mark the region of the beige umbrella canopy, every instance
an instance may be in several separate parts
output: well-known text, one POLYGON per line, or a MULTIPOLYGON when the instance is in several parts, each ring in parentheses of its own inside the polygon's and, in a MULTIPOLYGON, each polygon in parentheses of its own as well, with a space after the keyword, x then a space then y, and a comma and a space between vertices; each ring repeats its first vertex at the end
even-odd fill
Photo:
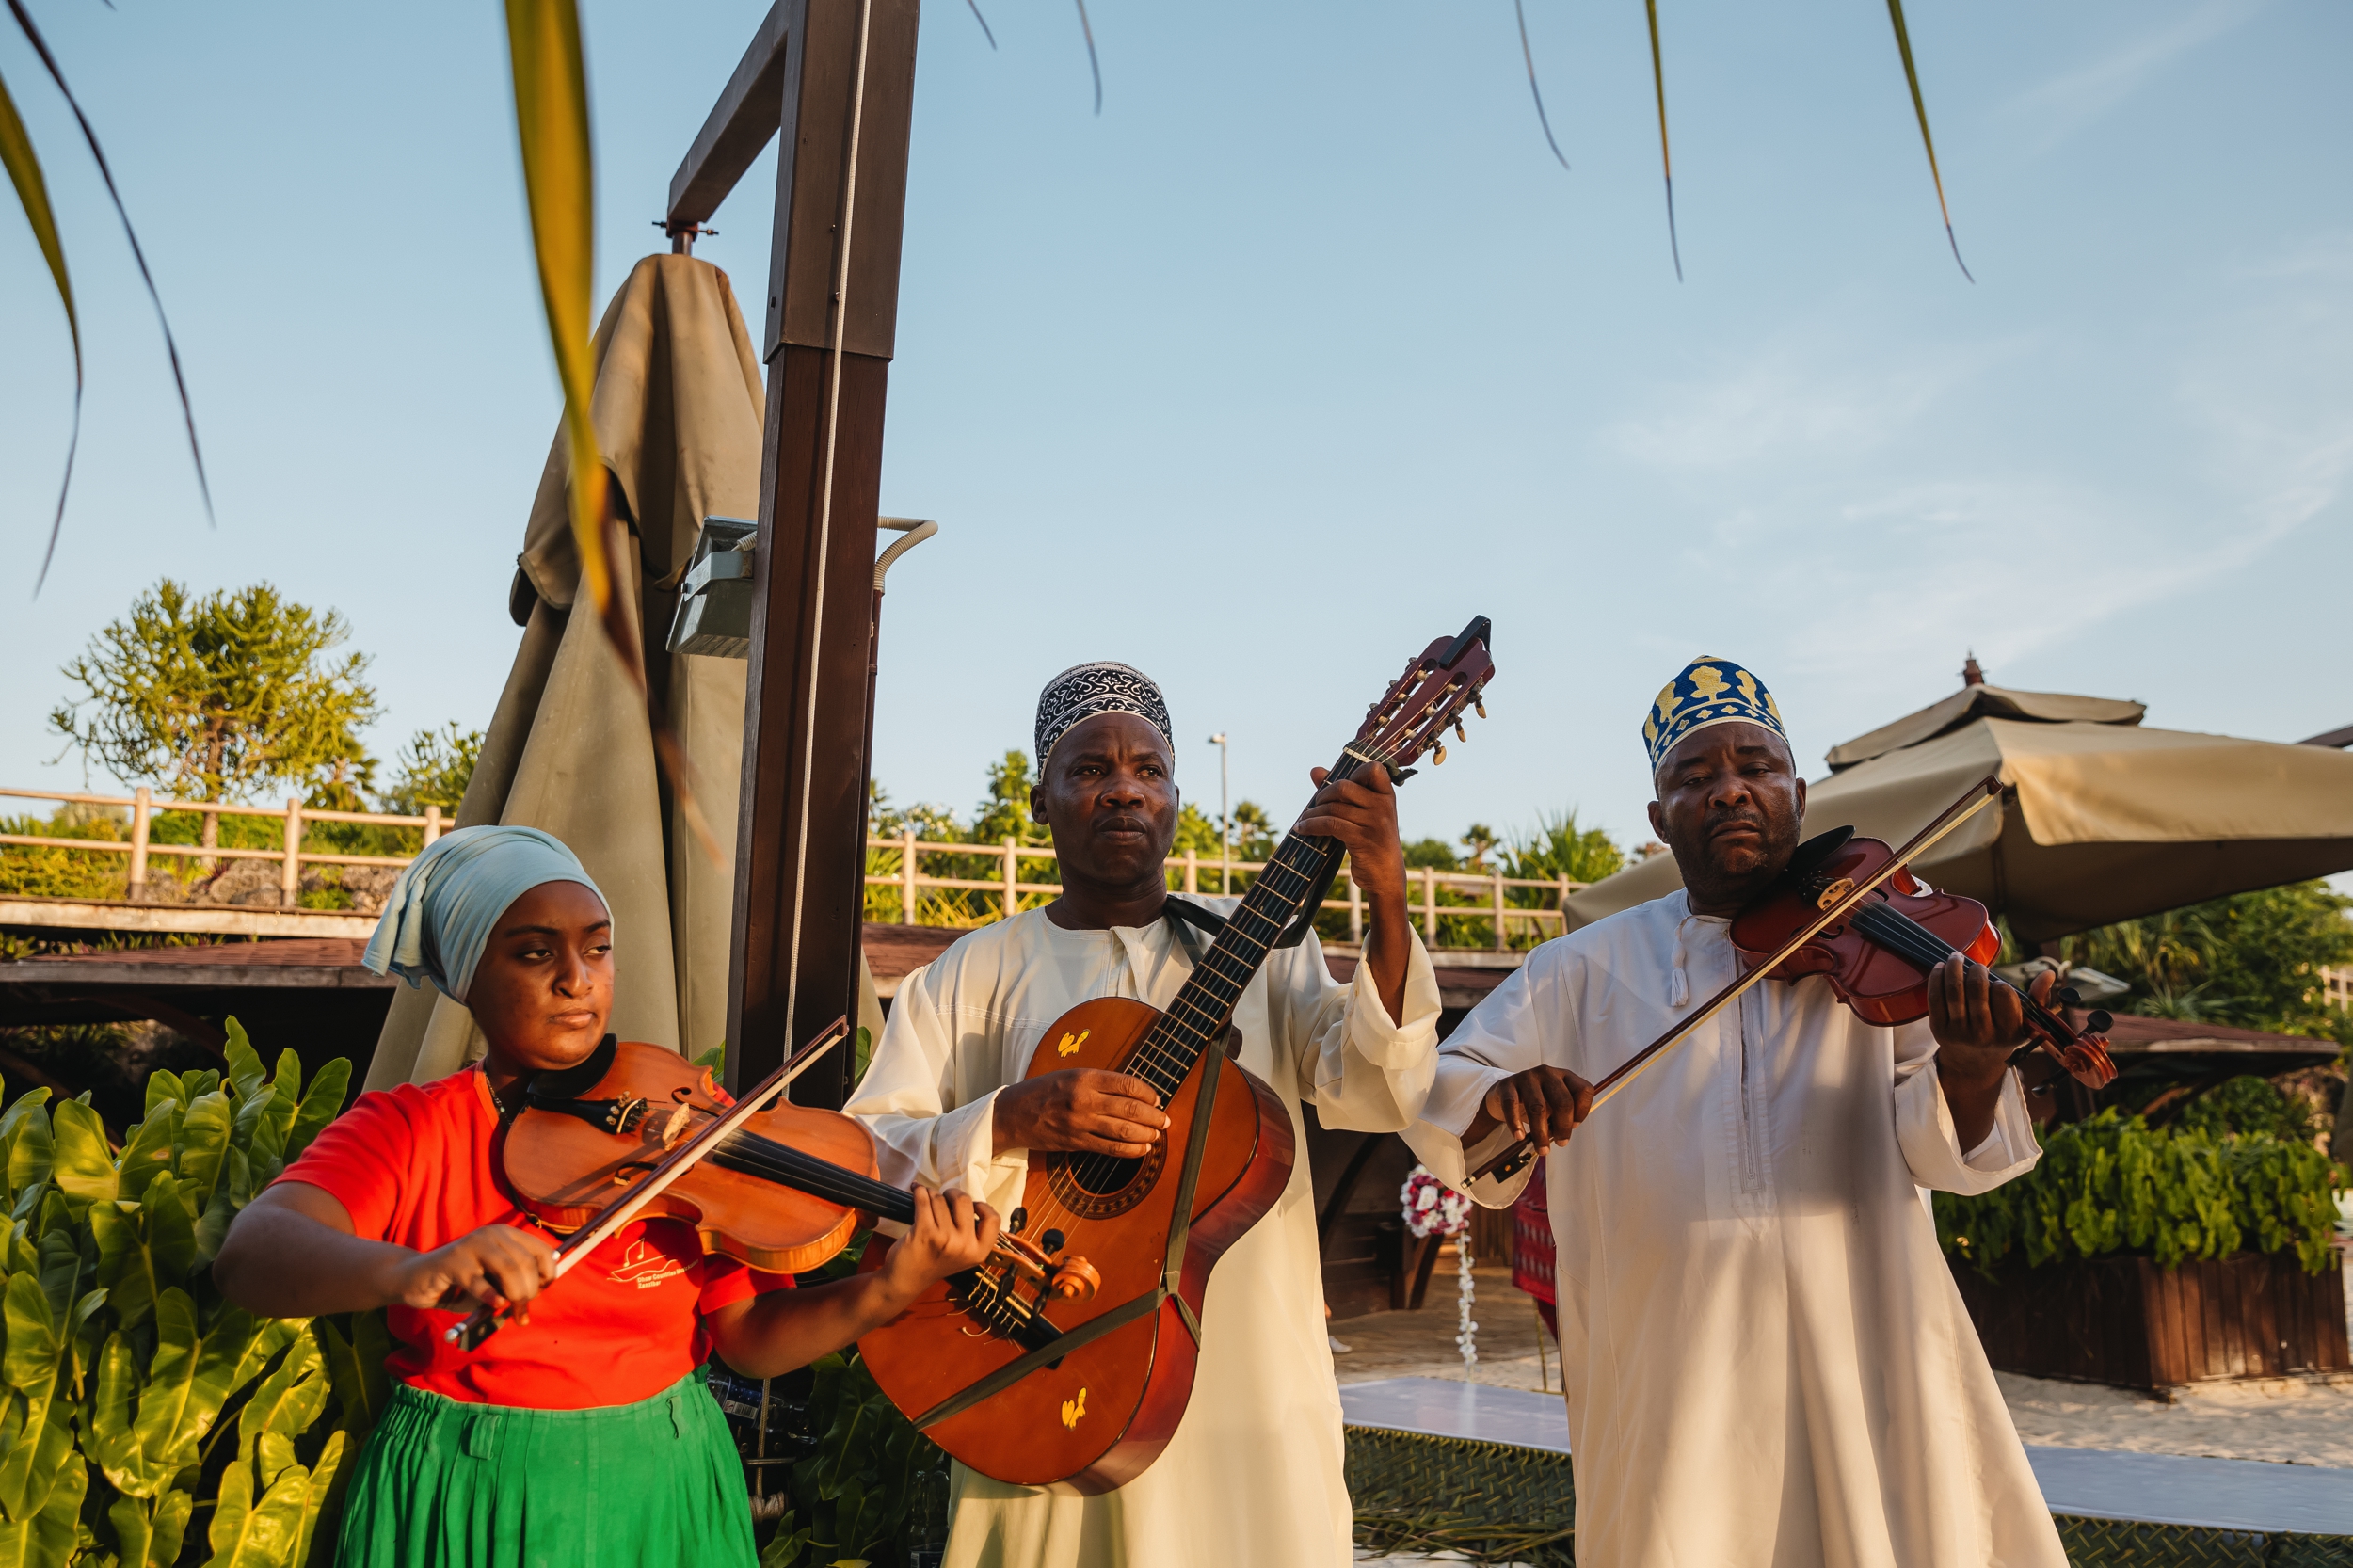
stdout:
MULTIPOLYGON (((1990 808, 1938 845, 1915 868, 1931 883, 1977 899, 2007 918, 2019 939, 2034 942, 2207 899, 2353 869, 2353 755, 2320 747, 2142 728, 2140 704, 1972 685, 1943 702, 1832 750, 1833 776, 1808 787, 1807 833, 1846 825, 1896 844, 1906 840, 1977 780, 1997 771, 2008 789, 1999 813, 1990 808)), ((1569 900, 1571 923, 1580 925, 1670 892, 1681 883, 1672 856, 1660 856, 1598 883, 1569 900)))
MULTIPOLYGON (((704 261, 664 254, 642 260, 609 305, 595 338, 594 424, 634 548, 616 552, 619 590, 647 628, 648 674, 696 770, 701 811, 720 843, 722 862, 714 867, 673 811, 656 764, 647 713, 592 615, 570 615, 580 572, 566 521, 568 464, 559 431, 526 530, 509 607, 525 630, 456 822, 536 825, 569 844, 610 900, 616 922, 616 1000, 610 1026, 624 1037, 698 1053, 722 1042, 726 1014, 733 858, 746 669, 744 661, 666 654, 663 648, 682 573, 707 515, 750 518, 757 512, 764 400, 760 365, 724 273, 704 261)), ((369 1089, 439 1078, 479 1056, 484 1046, 468 1012, 429 988, 397 993, 366 1078, 369 1089)))

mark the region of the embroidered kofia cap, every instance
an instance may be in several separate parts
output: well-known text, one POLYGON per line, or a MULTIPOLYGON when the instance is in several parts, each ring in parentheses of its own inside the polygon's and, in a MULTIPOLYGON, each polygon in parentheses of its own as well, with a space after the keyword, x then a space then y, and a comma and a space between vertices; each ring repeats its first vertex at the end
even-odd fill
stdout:
POLYGON ((1071 729, 1087 719, 1108 712, 1128 712, 1142 717, 1159 732, 1173 756, 1172 725, 1163 696, 1156 683, 1135 668, 1117 662, 1102 661, 1069 667, 1049 680, 1039 696, 1035 718, 1034 753, 1041 776, 1052 748, 1071 729))
POLYGON ((1689 735, 1715 724, 1747 722, 1764 727, 1787 741, 1786 731, 1772 695, 1751 672, 1728 659, 1702 655, 1689 663, 1658 695, 1642 731, 1651 765, 1655 772, 1673 746, 1689 735))

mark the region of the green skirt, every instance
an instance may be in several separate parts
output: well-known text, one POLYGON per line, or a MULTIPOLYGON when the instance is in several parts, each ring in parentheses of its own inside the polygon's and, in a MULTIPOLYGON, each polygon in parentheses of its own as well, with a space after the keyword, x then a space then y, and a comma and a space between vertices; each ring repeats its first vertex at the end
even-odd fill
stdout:
POLYGON ((680 1568, 753 1568, 756 1559, 744 1470, 717 1405, 698 1370, 665 1392, 633 1404, 568 1412, 467 1404, 398 1383, 352 1477, 339 1539, 341 1568, 625 1568, 675 1563, 680 1568))

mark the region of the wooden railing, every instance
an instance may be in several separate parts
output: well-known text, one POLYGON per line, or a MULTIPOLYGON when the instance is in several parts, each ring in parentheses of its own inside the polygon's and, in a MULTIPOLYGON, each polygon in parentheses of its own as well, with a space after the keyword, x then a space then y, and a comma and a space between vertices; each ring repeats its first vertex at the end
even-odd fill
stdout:
MULTIPOLYGON (((898 924, 919 924, 923 889, 950 889, 994 895, 999 919, 1016 913, 1024 894, 1059 894, 1060 884, 1019 880, 1020 862, 1057 860, 1051 846, 1026 845, 1009 837, 998 845, 920 840, 911 830, 896 838, 869 836, 868 850, 897 854, 897 869, 866 874, 867 887, 897 890, 898 924), (925 856, 949 856, 997 860, 1000 874, 986 879, 929 875, 920 869, 925 856)), ((1513 922, 1523 922, 1539 939, 1565 932, 1565 899, 1589 885, 1563 877, 1549 879, 1511 878, 1498 872, 1445 872, 1425 868, 1408 868, 1409 893, 1426 942, 1437 946, 1442 920, 1468 920, 1486 924, 1494 950, 1509 950, 1513 922), (1508 901, 1515 889, 1540 889, 1551 898, 1550 907, 1515 905, 1508 901), (1475 903, 1440 904, 1441 888, 1473 896, 1475 903)), ((1165 861, 1175 890, 1194 895, 1241 892, 1266 863, 1204 858, 1192 851, 1165 861)), ((1350 940, 1361 943, 1366 920, 1362 895, 1344 869, 1335 887, 1322 908, 1348 911, 1350 940)))
MULTIPOLYGON (((301 847, 305 824, 329 822, 420 830, 428 846, 445 831, 441 809, 431 806, 422 817, 310 808, 293 797, 281 808, 158 799, 145 787, 129 796, 0 788, 0 796, 128 809, 130 835, 127 840, 0 833, 0 845, 128 856, 127 895, 132 902, 144 901, 151 856, 279 861, 281 904, 295 905, 305 865, 404 867, 411 856, 314 852, 301 847), (155 842, 152 819, 164 812, 271 818, 283 823, 280 848, 267 849, 155 842)), ((1019 911, 1023 895, 1058 895, 1060 884, 1020 880, 1021 862, 1056 861, 1051 846, 1026 845, 1009 838, 999 844, 922 841, 911 831, 896 838, 869 836, 868 848, 898 856, 897 869, 866 874, 868 888, 896 889, 898 923, 921 924, 922 892, 932 889, 988 894, 1000 919, 1019 911), (926 856, 951 856, 996 861, 999 874, 984 879, 926 874, 921 866, 926 856)), ((1566 898, 1588 885, 1569 879, 1512 878, 1497 872, 1455 872, 1408 868, 1409 894, 1426 943, 1439 945, 1443 920, 1483 924, 1493 950, 1510 950, 1514 930, 1541 938, 1563 934, 1566 898), (1529 906, 1510 902, 1514 892, 1537 889, 1550 904, 1529 906), (1441 904, 1442 891, 1465 901, 1441 904)), ((1206 858, 1192 851, 1165 862, 1174 889, 1196 896, 1242 891, 1263 868, 1264 862, 1206 858)), ((1323 908, 1348 914, 1350 940, 1361 943, 1365 926, 1363 896, 1344 869, 1323 908)))
POLYGON ((126 841, 0 833, 0 845, 128 855, 127 893, 132 903, 144 900, 150 856, 173 856, 211 860, 245 858, 280 861, 281 904, 291 907, 296 901, 304 865, 404 867, 411 857, 314 852, 302 849, 304 825, 312 821, 421 829, 424 845, 433 843, 444 830, 440 808, 430 805, 423 817, 311 808, 291 796, 282 808, 158 799, 144 786, 129 796, 0 788, 0 796, 129 809, 130 836, 126 841), (280 819, 283 824, 281 848, 270 849, 161 843, 152 840, 152 818, 165 812, 280 819))

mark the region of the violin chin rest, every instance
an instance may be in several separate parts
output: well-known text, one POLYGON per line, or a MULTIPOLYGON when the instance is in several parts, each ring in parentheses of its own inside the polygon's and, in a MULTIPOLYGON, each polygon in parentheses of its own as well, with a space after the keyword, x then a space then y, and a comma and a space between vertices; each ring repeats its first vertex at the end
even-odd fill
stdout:
POLYGON ((1782 880, 1801 884, 1810 880, 1816 872, 1841 850, 1855 834, 1851 825, 1828 830, 1801 842, 1783 873, 1782 880))

